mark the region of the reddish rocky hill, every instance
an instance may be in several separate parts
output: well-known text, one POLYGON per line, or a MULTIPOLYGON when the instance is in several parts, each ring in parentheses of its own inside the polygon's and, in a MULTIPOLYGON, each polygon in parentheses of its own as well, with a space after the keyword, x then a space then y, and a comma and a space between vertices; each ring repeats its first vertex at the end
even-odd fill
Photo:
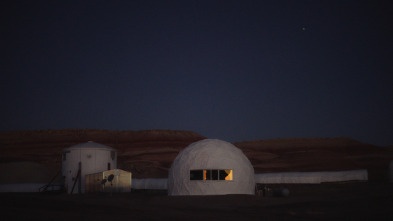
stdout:
POLYGON ((254 167, 256 173, 269 172, 298 171, 333 171, 346 170, 367 169, 369 172, 369 180, 387 180, 389 163, 393 158, 393 147, 381 147, 359 142, 350 138, 344 137, 339 138, 287 138, 244 142, 234 143, 248 156, 254 167))
POLYGON ((206 138, 193 132, 187 131, 159 130, 133 131, 116 131, 104 130, 82 129, 69 129, 65 130, 45 130, 23 131, 14 131, 0 132, 0 162, 4 163, 9 162, 26 162, 26 161, 39 163, 57 170, 61 167, 61 150, 76 144, 91 141, 101 143, 118 149, 118 168, 133 172, 134 177, 162 177, 166 176, 168 168, 179 151, 191 143, 206 138))
MULTIPOLYGON (((78 143, 93 141, 113 147, 118 150, 118 168, 131 171, 136 178, 153 177, 166 177, 171 164, 178 152, 190 144, 205 137, 190 131, 156 130, 138 131, 121 131, 78 129, 70 129, 66 130, 45 130, 0 132, 0 163, 31 162, 38 163, 43 166, 57 171, 61 166, 61 150, 78 143)), ((248 156, 254 167, 256 173, 288 171, 316 171, 337 170, 368 169, 370 180, 386 180, 389 162, 393 159, 393 148, 375 146, 358 142, 349 138, 289 138, 233 143, 238 147, 248 156)))

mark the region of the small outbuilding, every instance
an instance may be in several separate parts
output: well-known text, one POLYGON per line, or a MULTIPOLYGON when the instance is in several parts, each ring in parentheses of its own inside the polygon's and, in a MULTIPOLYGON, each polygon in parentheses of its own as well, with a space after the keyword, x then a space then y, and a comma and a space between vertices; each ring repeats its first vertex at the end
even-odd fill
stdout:
POLYGON ((113 169, 115 170, 110 170, 97 173, 91 174, 86 175, 85 180, 85 193, 94 192, 117 192, 115 193, 124 192, 131 192, 132 176, 131 172, 126 171, 119 169, 113 169))
POLYGON ((329 171, 307 172, 289 172, 267 173, 255 174, 255 183, 266 184, 317 184, 333 182, 363 181, 368 181, 368 170, 349 170, 347 171, 329 171))
POLYGON ((96 173, 117 168, 117 152, 114 148, 101 144, 90 141, 89 142, 78 144, 65 149, 62 152, 62 175, 64 179, 66 192, 70 194, 81 193, 85 193, 85 176, 88 174, 96 173))
POLYGON ((169 171, 168 182, 168 195, 214 195, 237 194, 255 194, 254 169, 249 160, 242 151, 229 142, 215 139, 206 139, 191 144, 179 153, 175 159, 169 171))

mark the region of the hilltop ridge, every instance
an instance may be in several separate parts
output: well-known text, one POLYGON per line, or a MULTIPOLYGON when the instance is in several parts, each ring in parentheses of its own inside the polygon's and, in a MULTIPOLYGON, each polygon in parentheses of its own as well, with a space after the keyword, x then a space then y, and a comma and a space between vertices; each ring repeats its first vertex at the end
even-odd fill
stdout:
MULTIPOLYGON (((172 162, 180 151, 192 143, 207 138, 192 131, 164 130, 120 131, 92 129, 66 129, 62 130, 41 130, 19 131, 6 131, 0 132, 0 163, 23 162, 34 162, 46 167, 57 169, 61 167, 61 153, 63 149, 82 142, 92 141, 113 147, 118 150, 118 168, 131 171, 136 178, 153 177, 166 177, 172 162)), ((282 138, 276 139, 235 142, 234 145, 241 149, 250 160, 254 167, 256 173, 292 171, 322 171, 364 169, 368 169, 370 179, 385 179, 389 162, 393 159, 393 148, 377 146, 360 142, 347 137, 338 137, 336 138, 282 138)))

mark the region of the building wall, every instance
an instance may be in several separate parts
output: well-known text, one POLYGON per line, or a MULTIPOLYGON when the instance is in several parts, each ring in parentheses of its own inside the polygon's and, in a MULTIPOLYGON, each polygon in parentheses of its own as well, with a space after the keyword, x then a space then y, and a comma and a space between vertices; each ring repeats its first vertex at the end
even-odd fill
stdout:
POLYGON ((132 176, 131 172, 126 171, 118 169, 113 169, 115 170, 110 170, 86 175, 85 180, 85 193, 94 192, 131 192, 132 176), (113 178, 112 182, 107 181, 103 184, 102 180, 108 180, 108 177, 113 174, 114 176, 114 180, 113 178))
POLYGON ((301 184, 317 184, 329 182, 334 182, 357 181, 368 181, 368 174, 367 170, 352 170, 350 171, 330 171, 308 172, 291 172, 271 173, 267 173, 255 174, 255 182, 263 184, 280 184, 284 183, 301 184))

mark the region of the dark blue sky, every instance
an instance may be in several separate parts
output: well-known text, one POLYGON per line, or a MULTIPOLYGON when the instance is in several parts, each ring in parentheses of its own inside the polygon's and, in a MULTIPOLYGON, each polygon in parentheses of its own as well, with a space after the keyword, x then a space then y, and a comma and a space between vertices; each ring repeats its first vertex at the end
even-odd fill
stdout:
POLYGON ((88 128, 119 130, 166 129, 191 130, 207 137, 233 141, 290 137, 325 137, 348 136, 364 142, 381 145, 393 145, 393 11, 389 4, 379 1, 211 1, 12 1, 1 4, 1 53, 1 130, 88 128))

